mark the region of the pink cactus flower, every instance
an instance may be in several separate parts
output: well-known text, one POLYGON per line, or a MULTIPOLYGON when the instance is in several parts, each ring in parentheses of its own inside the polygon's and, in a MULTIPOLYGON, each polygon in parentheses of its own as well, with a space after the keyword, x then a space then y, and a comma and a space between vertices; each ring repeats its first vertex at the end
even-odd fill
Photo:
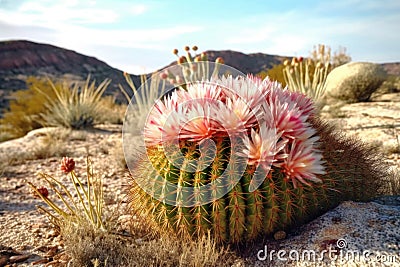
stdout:
POLYGON ((285 151, 288 155, 279 166, 283 169, 286 174, 288 178, 292 180, 295 187, 297 187, 297 181, 307 185, 311 184, 307 181, 318 182, 322 182, 322 180, 316 176, 319 174, 325 174, 322 157, 321 153, 306 143, 293 141, 290 146, 285 147, 285 151))

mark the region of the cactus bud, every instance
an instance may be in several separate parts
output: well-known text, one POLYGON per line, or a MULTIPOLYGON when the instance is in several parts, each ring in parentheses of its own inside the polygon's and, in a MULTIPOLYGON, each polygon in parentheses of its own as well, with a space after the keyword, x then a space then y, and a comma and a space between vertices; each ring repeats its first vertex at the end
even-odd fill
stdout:
POLYGON ((286 59, 283 64, 285 65, 283 66, 288 66, 290 62, 288 59, 286 59))
POLYGON ((298 57, 298 62, 303 62, 304 58, 302 57, 298 57))
POLYGON ((197 46, 193 46, 192 49, 193 51, 197 51, 198 49, 198 47, 197 46))
POLYGON ((217 57, 219 58, 216 58, 215 62, 219 64, 224 64, 224 61, 222 57, 217 57))
POLYGON ((189 46, 185 46, 184 49, 186 51, 190 51, 190 47, 189 46))
POLYGON ((164 80, 168 78, 168 72, 167 74, 164 70, 164 72, 160 73, 160 78, 164 80))
POLYGON ((178 75, 176 75, 176 79, 175 79, 177 84, 182 84, 184 82, 182 78, 178 75))
POLYGON ((179 57, 178 62, 178 64, 183 64, 187 62, 187 60, 184 56, 180 56, 182 57, 179 57))
POLYGON ((173 49, 173 54, 177 55, 178 53, 178 49, 173 49))

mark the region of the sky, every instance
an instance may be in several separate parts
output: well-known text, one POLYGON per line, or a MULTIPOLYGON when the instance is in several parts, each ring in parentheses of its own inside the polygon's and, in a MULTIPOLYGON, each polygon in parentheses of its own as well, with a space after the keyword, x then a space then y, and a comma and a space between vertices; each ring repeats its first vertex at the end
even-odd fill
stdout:
POLYGON ((134 74, 147 73, 161 68, 175 60, 176 56, 171 53, 175 47, 182 51, 184 46, 198 45, 200 51, 211 50, 233 50, 245 53, 264 53, 285 56, 308 56, 315 45, 320 44, 329 45, 333 51, 338 50, 340 46, 346 48, 353 61, 367 61, 380 63, 400 61, 400 0, 328 0, 324 1, 312 0, 281 0, 277 1, 263 0, 201 0, 186 1, 176 0, 78 0, 0 0, 0 41, 21 39, 50 44, 95 57, 118 69, 134 74))

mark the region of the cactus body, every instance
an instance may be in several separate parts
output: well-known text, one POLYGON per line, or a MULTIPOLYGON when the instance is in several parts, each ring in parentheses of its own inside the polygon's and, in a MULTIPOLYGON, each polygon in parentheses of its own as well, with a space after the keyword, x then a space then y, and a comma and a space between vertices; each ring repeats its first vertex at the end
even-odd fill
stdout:
MULTIPOLYGON (((305 97, 292 92, 272 92, 268 89, 269 96, 265 98, 269 104, 279 106, 276 102, 272 101, 272 95, 282 101, 284 109, 291 99, 302 103, 301 108, 294 108, 299 114, 291 113, 290 123, 301 114, 308 113, 301 123, 303 128, 292 127, 282 131, 282 118, 273 116, 273 112, 265 117, 270 118, 277 130, 276 146, 269 149, 275 153, 269 169, 267 165, 261 184, 254 188, 255 178, 259 165, 251 161, 244 161, 236 151, 246 151, 252 155, 256 155, 252 149, 246 150, 248 143, 232 143, 232 138, 218 133, 207 135, 212 141, 180 139, 178 143, 169 143, 168 147, 153 143, 148 147, 147 152, 135 165, 134 181, 131 187, 130 194, 133 205, 146 212, 164 228, 173 230, 183 235, 192 237, 201 236, 210 231, 218 242, 237 243, 251 241, 263 235, 271 235, 280 230, 288 230, 311 220, 337 205, 344 200, 369 200, 379 189, 379 180, 374 178, 384 175, 377 160, 362 144, 344 137, 314 117, 305 97), (183 187, 191 187, 193 191, 184 191, 183 187), (210 151, 214 147, 216 152, 209 154, 204 152, 210 151), (201 188, 206 185, 211 185, 206 191, 201 188), (306 164, 316 165, 312 168, 306 164)), ((258 125, 251 125, 246 133, 254 144, 264 141, 256 135, 263 131, 258 125)), ((254 158, 259 160, 268 158, 268 153, 254 158)))

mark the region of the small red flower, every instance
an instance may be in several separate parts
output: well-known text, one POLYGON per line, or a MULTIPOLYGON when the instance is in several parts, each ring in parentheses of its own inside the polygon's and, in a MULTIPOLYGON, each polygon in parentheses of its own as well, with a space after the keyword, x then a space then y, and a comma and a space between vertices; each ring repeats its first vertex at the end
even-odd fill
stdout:
MULTIPOLYGON (((49 193, 47 188, 45 187, 39 187, 41 188, 37 188, 37 190, 41 196, 42 196, 46 198, 48 197, 49 193)), ((35 191, 33 191, 33 193, 35 197, 39 197, 38 193, 35 191)))
POLYGON ((72 158, 64 157, 62 160, 61 165, 61 169, 63 172, 67 174, 73 171, 75 167, 75 162, 72 158))

